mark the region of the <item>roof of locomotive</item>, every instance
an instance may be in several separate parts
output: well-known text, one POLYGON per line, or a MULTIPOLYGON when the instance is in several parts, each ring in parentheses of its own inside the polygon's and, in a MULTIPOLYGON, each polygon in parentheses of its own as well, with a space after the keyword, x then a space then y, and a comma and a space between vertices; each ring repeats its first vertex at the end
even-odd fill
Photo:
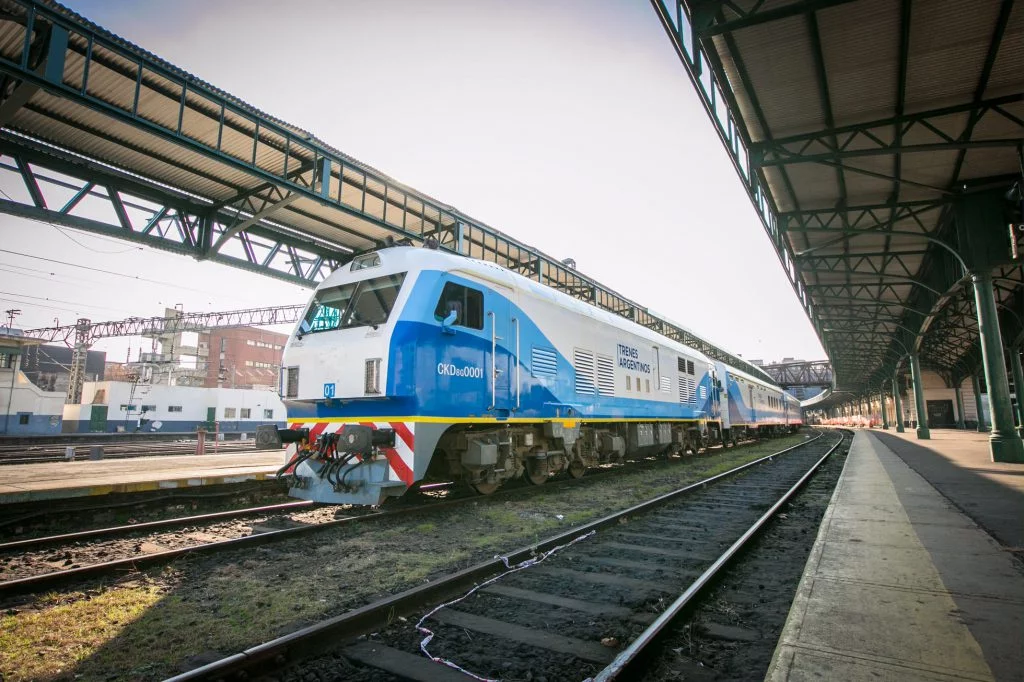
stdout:
MULTIPOLYGON (((444 250, 409 246, 393 246, 373 252, 380 256, 381 265, 353 270, 347 265, 330 274, 317 288, 321 289, 386 274, 429 269, 465 273, 483 280, 519 290, 537 298, 546 299, 557 305, 589 316, 595 319, 651 341, 676 348, 690 357, 708 362, 713 362, 698 350, 680 343, 639 324, 547 286, 493 263, 455 254, 444 250)), ((360 257, 371 255, 363 253, 360 257)))
MULTIPOLYGON (((465 273, 483 280, 513 288, 617 327, 635 335, 670 347, 674 347, 691 357, 710 363, 714 362, 697 350, 632 321, 542 284, 494 263, 464 256, 443 250, 403 245, 384 248, 374 252, 380 256, 380 266, 353 270, 348 266, 337 269, 319 285, 318 289, 374 277, 379 273, 386 274, 428 269, 465 273)), ((722 363, 733 374, 774 391, 780 391, 779 387, 774 386, 751 374, 722 363)))

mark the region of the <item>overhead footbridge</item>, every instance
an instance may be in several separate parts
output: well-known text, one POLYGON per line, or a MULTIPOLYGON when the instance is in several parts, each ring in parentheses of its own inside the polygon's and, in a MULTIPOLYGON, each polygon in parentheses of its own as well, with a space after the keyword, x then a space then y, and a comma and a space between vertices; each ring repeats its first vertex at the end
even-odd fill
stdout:
MULTIPOLYGON (((1024 161, 1024 2, 1011 0, 731 0, 651 0, 724 146, 796 293, 825 348, 835 374, 835 389, 823 403, 828 411, 873 399, 881 403, 886 421, 894 411, 902 430, 901 387, 905 371, 912 375, 917 416, 925 413, 920 367, 936 371, 960 399, 960 383, 983 374, 992 410, 991 449, 996 460, 1024 461, 1024 444, 1016 432, 1008 383, 1007 360, 1021 388, 1020 351, 1024 333, 1024 290, 1021 265, 1021 190, 1024 161)), ((921 424, 918 436, 929 437, 927 424, 921 424)))
POLYGON ((312 286, 357 253, 406 239, 418 244, 433 239, 442 249, 493 262, 638 323, 769 380, 757 368, 690 331, 663 318, 552 257, 341 152, 312 134, 263 112, 53 2, 36 0, 0 0, 0 181, 20 188, 0 197, 0 212, 124 239, 203 260, 209 260, 312 286))

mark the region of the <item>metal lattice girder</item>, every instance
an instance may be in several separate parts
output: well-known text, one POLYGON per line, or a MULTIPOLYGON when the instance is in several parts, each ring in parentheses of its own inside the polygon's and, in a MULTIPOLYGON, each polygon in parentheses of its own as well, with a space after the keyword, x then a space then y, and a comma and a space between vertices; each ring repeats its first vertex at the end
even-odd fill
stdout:
POLYGON ((352 253, 381 247, 393 239, 436 240, 442 248, 507 267, 539 282, 677 338, 712 357, 759 375, 758 368, 603 286, 561 262, 346 155, 306 131, 276 119, 48 0, 0 0, 0 115, 9 166, 29 169, 30 200, 0 202, 0 211, 112 235, 313 285, 352 253), (40 185, 35 167, 59 170, 34 155, 40 153, 79 170, 69 173, 71 190, 109 203, 114 216, 104 221, 74 213, 74 205, 52 205, 32 190, 40 185), (132 217, 144 199, 152 203, 145 218, 132 217))
POLYGON ((782 363, 766 365, 762 368, 782 387, 786 389, 798 387, 814 387, 831 388, 833 384, 833 373, 831 365, 828 361, 813 361, 809 362, 801 361, 802 362, 782 363))
POLYGON ((79 320, 76 324, 28 330, 26 335, 51 342, 59 340, 69 343, 73 338, 77 344, 89 344, 101 338, 170 334, 185 332, 197 332, 216 329, 296 323, 305 307, 305 304, 212 312, 199 312, 183 313, 170 317, 132 318, 114 321, 95 322, 85 319, 79 320))
POLYGON ((976 334, 977 324, 954 312, 943 318, 943 310, 960 293, 968 266, 959 253, 961 224, 953 209, 966 188, 1006 187, 1021 175, 1024 127, 1024 53, 1013 49, 1024 31, 1024 14, 1009 0, 960 7, 899 0, 890 3, 822 0, 723 2, 708 0, 651 0, 759 214, 780 259, 837 372, 839 382, 851 390, 875 390, 909 350, 922 350, 922 365, 948 367, 977 357, 976 347, 944 346, 940 337, 956 327, 955 339, 976 334), (851 324, 871 328, 857 335, 840 328, 851 324), (869 325, 860 320, 868 315, 883 321, 869 325), (845 316, 855 320, 843 326, 835 318, 845 316))
POLYGON ((230 231, 238 215, 224 208, 214 211, 208 203, 169 188, 6 133, 0 133, 0 187, 7 187, 0 201, 0 211, 21 217, 128 240, 160 249, 241 268, 308 286, 316 284, 347 259, 347 252, 339 246, 288 233, 259 220, 254 221, 243 230, 230 231), (203 246, 213 239, 223 241, 223 246, 211 256, 203 246), (15 191, 19 185, 25 192, 15 191))

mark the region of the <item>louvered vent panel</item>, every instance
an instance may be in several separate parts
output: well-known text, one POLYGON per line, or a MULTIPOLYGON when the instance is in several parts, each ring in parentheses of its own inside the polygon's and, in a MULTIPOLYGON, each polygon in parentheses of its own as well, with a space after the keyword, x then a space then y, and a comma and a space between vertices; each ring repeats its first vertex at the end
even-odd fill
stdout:
POLYGON ((574 349, 573 362, 575 373, 575 389, 577 393, 592 395, 595 394, 595 383, 594 356, 592 352, 579 349, 574 349))
POLYGON ((557 356, 554 350, 541 347, 532 346, 531 367, 533 377, 555 377, 557 370, 557 356))
POLYGON ((666 393, 670 392, 670 377, 661 376, 660 379, 660 390, 666 393))
POLYGON ((681 375, 679 377, 679 400, 681 404, 691 405, 694 401, 695 395, 695 383, 692 377, 681 375))
POLYGON ((614 367, 614 361, 612 357, 598 354, 597 357, 597 366, 598 376, 597 385, 598 393, 603 396, 613 396, 615 392, 614 367))

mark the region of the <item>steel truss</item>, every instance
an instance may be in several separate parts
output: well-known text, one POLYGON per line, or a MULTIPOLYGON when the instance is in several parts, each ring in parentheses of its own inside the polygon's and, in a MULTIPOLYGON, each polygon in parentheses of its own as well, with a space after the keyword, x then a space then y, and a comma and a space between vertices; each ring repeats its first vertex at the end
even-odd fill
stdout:
POLYGON ((183 313, 170 317, 132 318, 117 321, 95 322, 81 317, 75 324, 27 330, 26 335, 49 342, 60 341, 73 346, 73 352, 69 385, 65 402, 69 404, 80 404, 84 382, 87 353, 94 341, 102 338, 155 335, 205 331, 216 328, 226 328, 283 324, 297 322, 305 304, 203 313, 183 313))
MULTIPOLYGON (((961 174, 968 149, 1021 149, 1020 135, 992 136, 993 128, 1024 131, 1019 109, 1023 92, 984 96, 1002 42, 1006 42, 1013 0, 1000 1, 994 31, 987 46, 973 97, 956 105, 913 112, 906 111, 912 1, 899 0, 894 115, 852 125, 836 125, 817 12, 851 0, 795 0, 783 4, 756 0, 651 0, 770 238, 791 283, 834 365, 838 382, 851 391, 876 390, 892 373, 908 349, 920 350, 922 364, 947 374, 980 365, 976 319, 964 314, 973 303, 963 268, 947 252, 955 247, 954 205, 962 188, 961 174), (822 119, 822 128, 805 134, 773 136, 742 56, 757 50, 748 43, 742 52, 736 37, 745 29, 787 19, 786 30, 800 35, 813 72, 822 119), (824 166, 835 177, 836 197, 826 206, 801 206, 790 173, 798 163, 824 166), (904 155, 945 153, 957 155, 948 182, 923 181, 903 169, 904 155), (847 181, 859 175, 888 183, 892 190, 886 200, 859 204, 848 201, 847 181), (854 248, 864 236, 874 236, 878 247, 854 248), (736 99, 740 91, 746 98, 742 108, 736 99), (891 171, 877 159, 891 160, 891 171), (963 342, 973 334, 974 344, 963 342)), ((1022 329, 1007 311, 1011 292, 1020 311, 1022 292, 1011 284, 1002 293, 996 285, 1003 331, 1022 329)), ((1008 185, 1013 179, 989 177, 988 182, 1008 185)), ((1022 342, 1024 332, 1005 336, 1022 342)))
POLYGON ((603 286, 565 264, 338 151, 307 132, 281 122, 68 11, 38 0, 2 0, 2 17, 11 39, 0 47, 0 126, 4 126, 1 171, 17 176, 28 194, 0 200, 1 212, 135 241, 196 258, 221 263, 312 286, 357 252, 379 248, 394 240, 437 241, 441 248, 495 263, 658 331, 717 359, 760 375, 758 368, 603 286), (102 155, 71 147, 67 140, 80 138, 105 151, 102 155), (43 139, 34 127, 64 132, 43 139), (102 212, 85 212, 84 203, 102 203, 102 212), (66 110, 84 113, 70 118, 66 110))
POLYGON ((833 372, 831 364, 827 361, 802 362, 781 363, 766 365, 762 368, 783 388, 788 389, 798 387, 810 387, 833 388, 833 372))

